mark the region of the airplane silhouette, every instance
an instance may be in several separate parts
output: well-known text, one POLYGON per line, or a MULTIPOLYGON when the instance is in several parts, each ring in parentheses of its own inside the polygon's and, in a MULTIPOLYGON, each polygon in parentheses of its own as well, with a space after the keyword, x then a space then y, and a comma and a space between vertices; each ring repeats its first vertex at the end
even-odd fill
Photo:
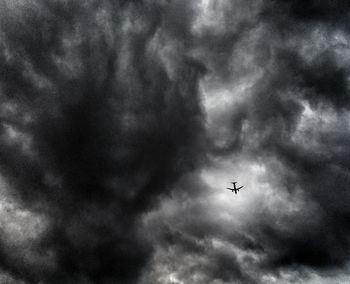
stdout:
POLYGON ((228 188, 226 189, 233 191, 231 192, 235 192, 236 195, 239 190, 240 189, 244 187, 242 186, 241 186, 237 188, 236 187, 236 183, 238 182, 230 182, 233 184, 233 188, 228 188))

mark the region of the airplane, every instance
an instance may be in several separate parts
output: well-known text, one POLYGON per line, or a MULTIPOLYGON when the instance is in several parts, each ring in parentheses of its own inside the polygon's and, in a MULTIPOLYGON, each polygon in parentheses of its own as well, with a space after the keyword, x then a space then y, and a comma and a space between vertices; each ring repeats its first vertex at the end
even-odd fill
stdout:
POLYGON ((233 186, 233 188, 228 188, 226 189, 233 191, 231 192, 235 192, 236 195, 239 190, 240 189, 244 187, 242 186, 238 187, 237 189, 236 187, 236 183, 238 182, 231 182, 233 186))

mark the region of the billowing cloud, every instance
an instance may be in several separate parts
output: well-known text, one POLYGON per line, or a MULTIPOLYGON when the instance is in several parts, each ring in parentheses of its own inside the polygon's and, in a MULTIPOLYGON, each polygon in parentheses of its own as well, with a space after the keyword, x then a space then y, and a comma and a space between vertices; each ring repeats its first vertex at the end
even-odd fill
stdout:
MULTIPOLYGON (((169 4, 178 14, 167 13, 167 6, 160 3, 128 3, 105 1, 88 1, 80 4, 69 1, 3 1, 1 23, 1 172, 11 195, 15 196, 19 206, 23 206, 45 219, 45 228, 40 237, 23 248, 30 252, 39 250, 41 255, 49 255, 52 265, 41 265, 35 261, 23 259, 22 252, 8 249, 5 241, 1 256, 4 271, 30 283, 117 283, 135 283, 153 248, 144 240, 139 229, 140 216, 171 190, 171 184, 184 172, 191 170, 195 165, 199 151, 202 115, 198 94, 198 80, 205 68, 186 55, 186 47, 178 40, 174 46, 173 34, 177 33, 175 24, 186 4, 169 4)), ((32 222, 41 222, 35 217, 32 222)))
MULTIPOLYGON (((206 128, 209 141, 207 152, 211 162, 199 172, 197 184, 190 183, 181 185, 190 191, 194 188, 203 188, 196 196, 174 197, 172 206, 164 206, 146 218, 147 225, 165 227, 158 232, 167 236, 171 231, 178 241, 169 246, 169 238, 162 239, 163 245, 154 259, 153 281, 163 274, 172 275, 172 280, 159 280, 168 283, 283 283, 329 281, 344 281, 347 274, 349 244, 348 211, 349 196, 347 192, 348 177, 349 97, 348 89, 349 63, 348 45, 349 37, 346 22, 349 13, 342 2, 323 1, 302 5, 290 1, 254 3, 257 10, 252 9, 250 2, 208 1, 214 5, 222 5, 217 14, 218 19, 229 10, 233 20, 242 24, 237 31, 236 41, 230 43, 223 63, 220 56, 212 56, 212 49, 199 48, 203 53, 208 52, 207 66, 210 72, 200 81, 206 117, 206 128), (223 192, 231 179, 237 179, 246 186, 236 198, 223 192), (223 249, 230 258, 229 265, 220 264, 221 270, 215 271, 215 267, 221 260, 220 253, 223 249), (241 11, 243 16, 234 16, 232 10, 241 11), (184 258, 184 267, 176 262, 184 258), (168 207, 182 209, 168 212, 168 207), (164 217, 167 221, 159 222, 164 217)), ((212 21, 205 29, 209 33, 224 34, 229 37, 233 25, 223 25, 223 30, 217 29, 217 22, 212 21)))
POLYGON ((323 283, 334 281, 346 283, 348 278, 349 218, 349 121, 349 5, 342 1, 248 1, 244 0, 158 1, 40 1, 5 0, 0 3, 0 158, 1 197, 0 280, 16 283, 323 283), (245 186, 237 196, 224 189, 232 178, 245 186))

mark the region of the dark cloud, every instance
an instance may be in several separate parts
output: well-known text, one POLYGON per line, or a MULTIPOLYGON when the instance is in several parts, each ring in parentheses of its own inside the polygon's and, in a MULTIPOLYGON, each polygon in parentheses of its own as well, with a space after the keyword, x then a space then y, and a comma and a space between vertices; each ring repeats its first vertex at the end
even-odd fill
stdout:
POLYGON ((2 107, 1 126, 1 172, 23 205, 48 217, 49 225, 39 242, 30 245, 44 254, 51 253, 54 260, 54 267, 39 266, 21 259, 6 248, 1 248, 1 265, 3 270, 29 283, 135 283, 152 250, 139 231, 139 219, 142 213, 154 205, 160 196, 169 193, 171 184, 184 172, 188 171, 196 165, 202 116, 198 100, 198 78, 202 75, 203 67, 187 56, 185 50, 169 50, 169 57, 162 54, 172 34, 186 29, 186 23, 181 21, 183 7, 170 4, 169 13, 166 5, 139 2, 89 1, 79 4, 72 1, 51 1, 9 2, 3 1, 2 6, 1 28, 2 36, 1 61, 1 103, 2 107), (185 26, 171 32, 176 25, 177 20, 185 26))
MULTIPOLYGON (((296 1, 266 1, 260 6, 259 20, 253 19, 247 30, 241 26, 233 33, 226 24, 222 30, 205 30, 205 41, 215 45, 221 32, 227 40, 217 55, 210 48, 202 50, 212 76, 207 81, 207 89, 215 94, 215 86, 222 84, 233 86, 246 76, 247 69, 241 68, 240 59, 252 56, 251 64, 262 73, 247 92, 251 93, 236 103, 222 108, 223 115, 213 112, 218 121, 209 126, 208 131, 213 132, 210 153, 215 164, 219 159, 240 159, 235 157, 244 154, 243 159, 254 159, 263 162, 268 169, 269 183, 274 189, 274 194, 283 200, 287 196, 298 196, 292 203, 293 210, 272 208, 262 202, 253 209, 244 211, 254 217, 242 227, 226 231, 224 222, 207 214, 209 210, 219 215, 220 209, 199 205, 194 212, 192 203, 180 207, 188 208, 186 224, 178 220, 168 220, 172 225, 195 240, 222 240, 227 250, 232 245, 251 253, 259 260, 237 259, 238 251, 232 252, 228 267, 222 263, 220 273, 214 269, 220 258, 212 259, 212 255, 221 250, 214 246, 199 254, 199 259, 212 260, 212 270, 197 268, 196 270, 209 276, 202 283, 218 282, 225 283, 250 279, 239 276, 246 274, 259 282, 270 283, 267 278, 270 272, 280 278, 284 269, 291 269, 297 278, 286 283, 306 281, 309 275, 303 272, 304 268, 331 274, 333 269, 346 269, 349 249, 349 195, 347 190, 349 165, 348 129, 349 93, 348 87, 349 65, 347 58, 348 36, 347 22, 349 6, 343 1, 311 1, 307 3, 296 1), (226 122, 231 107, 229 124, 222 133, 216 129, 226 122), (228 39, 235 33, 235 42, 228 39), (246 267, 254 267, 252 272, 246 267), (225 279, 226 273, 232 273, 225 279)), ((184 244, 182 235, 175 238, 177 245, 188 253, 197 254, 198 242, 184 244)), ((233 16, 231 8, 244 12, 245 5, 236 0, 226 11, 233 16)), ((196 200, 200 205, 204 197, 214 198, 204 189, 196 200)), ((226 100, 218 91, 217 100, 226 100)), ((186 281, 186 276, 179 276, 179 280, 186 281)), ((189 184, 188 188, 204 186, 189 184)), ((179 204, 186 202, 180 199, 179 204)), ((236 218, 246 218, 240 215, 236 218)))
POLYGON ((323 22, 345 20, 349 15, 349 10, 350 6, 349 3, 340 0, 336 1, 330 1, 316 0, 308 1, 308 3, 304 3, 301 1, 296 1, 284 0, 279 3, 280 7, 284 8, 285 10, 290 16, 299 20, 308 21, 319 21, 323 22))
POLYGON ((0 264, 4 277, 28 283, 218 283, 271 283, 274 276, 291 284, 311 277, 309 271, 327 274, 345 267, 350 246, 347 184, 349 180, 349 52, 349 5, 344 1, 197 1, 74 1, 4 1, 0 2, 0 99, 0 171, 3 183, 20 212, 13 222, 26 232, 25 220, 37 219, 44 224, 35 237, 24 239, 25 233, 12 231, 4 225, 0 246, 0 264), (252 173, 249 162, 254 161, 264 177, 250 177, 247 181, 268 193, 258 193, 245 205, 248 209, 243 214, 239 204, 228 206, 206 181, 216 175, 222 162, 248 168, 241 175, 252 173))
MULTIPOLYGON (((245 150, 261 157, 276 159, 282 163, 283 173, 280 178, 288 182, 279 185, 279 191, 287 189, 293 192, 300 188, 304 193, 307 204, 315 204, 317 209, 308 213, 308 209, 296 220, 290 223, 290 217, 276 216, 271 212, 256 220, 256 227, 250 228, 257 243, 264 244, 267 261, 275 269, 285 266, 294 265, 307 266, 322 269, 345 265, 348 260, 349 243, 348 220, 348 210, 346 205, 349 201, 347 190, 349 165, 347 139, 348 141, 348 129, 333 123, 328 116, 332 113, 340 125, 348 108, 349 93, 348 88, 348 79, 349 74, 348 63, 342 62, 339 47, 330 44, 329 33, 344 32, 343 23, 338 22, 348 16, 348 5, 341 1, 311 1, 304 5, 296 1, 283 1, 283 3, 266 4, 263 9, 264 21, 274 29, 269 30, 270 36, 261 40, 261 44, 269 46, 274 51, 269 64, 263 66, 264 74, 254 86, 252 95, 244 104, 240 104, 240 110, 233 112, 231 122, 231 136, 236 138, 222 148, 214 147, 214 154, 228 155, 229 151, 236 153, 242 151, 242 145, 246 145, 245 150), (324 124, 331 124, 329 129, 308 129, 314 133, 300 132, 299 128, 305 115, 305 105, 310 106, 316 112, 317 119, 324 117, 324 124), (331 46, 319 51, 309 35, 317 29, 321 30, 322 44, 331 46), (302 52, 308 45, 315 49, 310 56, 302 52), (248 124, 249 132, 244 134, 243 123, 248 124), (249 146, 249 138, 254 134, 254 143, 249 146), (315 218, 314 224, 310 224, 306 218, 315 218), (306 135, 305 139, 296 139, 297 135, 306 135), (285 231, 283 224, 289 224, 290 228, 285 231), (279 15, 274 19, 274 11, 280 11, 279 15), (340 26, 328 26, 333 22, 340 26), (311 25, 310 20, 319 21, 311 25), (311 136, 316 146, 312 145, 311 136), (325 27, 331 29, 324 32, 325 27), (311 212, 316 215, 307 216, 311 212)), ((271 172, 279 172, 274 168, 270 168, 271 172)), ((321 123, 314 126, 322 128, 321 123)))

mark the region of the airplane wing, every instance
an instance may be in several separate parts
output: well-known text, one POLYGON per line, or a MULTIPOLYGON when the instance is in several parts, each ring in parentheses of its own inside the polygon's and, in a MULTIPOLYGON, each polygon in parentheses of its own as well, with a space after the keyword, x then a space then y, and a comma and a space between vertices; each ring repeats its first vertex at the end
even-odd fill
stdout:
POLYGON ((232 193, 234 189, 230 188, 227 188, 227 189, 232 191, 232 193))
POLYGON ((245 186, 240 186, 242 187, 235 188, 238 190, 244 187, 245 186))

